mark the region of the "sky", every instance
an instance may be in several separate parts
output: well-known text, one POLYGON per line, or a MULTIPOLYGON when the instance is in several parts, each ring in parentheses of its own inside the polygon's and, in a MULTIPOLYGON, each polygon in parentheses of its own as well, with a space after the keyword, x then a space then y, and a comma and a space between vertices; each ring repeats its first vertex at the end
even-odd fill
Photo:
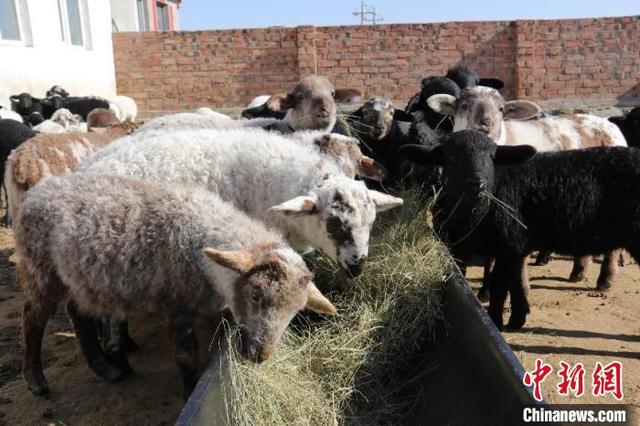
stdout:
MULTIPOLYGON (((384 23, 411 23, 482 20, 547 19, 636 15, 640 15, 640 0, 452 0, 368 0, 384 18, 384 23)), ((180 12, 182 30, 248 28, 280 26, 314 25, 318 26, 360 24, 359 17, 353 16, 352 12, 360 9, 360 0, 328 0, 314 1, 292 0, 184 0, 180 12)))

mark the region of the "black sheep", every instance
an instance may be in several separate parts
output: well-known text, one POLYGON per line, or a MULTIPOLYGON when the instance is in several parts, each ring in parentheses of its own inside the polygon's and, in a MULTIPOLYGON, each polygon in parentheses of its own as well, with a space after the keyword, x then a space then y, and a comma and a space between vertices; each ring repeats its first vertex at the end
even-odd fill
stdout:
POLYGON ((58 85, 54 85, 46 92, 46 96, 47 98, 52 97, 56 95, 59 96, 63 98, 68 98, 69 94, 65 89, 58 85))
POLYGON ((640 150, 623 147, 595 148, 535 154, 535 148, 528 146, 498 146, 482 133, 462 130, 451 135, 439 146, 431 150, 422 146, 412 145, 403 147, 400 153, 419 164, 443 165, 445 180, 442 195, 437 201, 438 213, 436 217, 440 233, 449 244, 456 258, 463 259, 472 254, 495 258, 496 262, 490 278, 490 298, 489 315, 500 329, 503 325, 502 314, 507 292, 511 295, 512 312, 508 327, 516 330, 524 325, 529 308, 527 299, 526 258, 534 250, 547 250, 570 255, 593 255, 621 248, 627 249, 636 261, 640 261, 640 150))
MULTIPOLYGON (((408 135, 408 127, 413 117, 409 114, 395 108, 389 100, 382 98, 371 98, 360 108, 348 117, 349 124, 353 127, 355 135, 360 141, 360 147, 363 154, 381 163, 386 167, 388 174, 385 184, 393 184, 402 177, 401 173, 402 159, 398 151, 399 147, 410 142, 408 135)), ((373 185, 379 184, 374 181, 373 185)))
POLYGON ((30 119, 33 113, 37 113, 41 115, 43 119, 49 119, 57 109, 63 108, 61 98, 57 97, 42 99, 31 96, 29 93, 20 93, 22 94, 10 96, 10 100, 12 104, 12 109, 22 116, 25 123, 30 122, 30 119))
POLYGON ((462 89, 478 86, 482 86, 491 87, 499 90, 504 87, 504 83, 502 80, 494 78, 480 78, 477 72, 465 65, 458 65, 448 70, 445 76, 446 77, 452 80, 462 89))
POLYGON ((627 141, 628 146, 640 147, 640 107, 636 107, 623 116, 619 116, 609 117, 608 120, 619 127, 627 141))
MULTIPOLYGON (((5 163, 12 150, 16 148, 25 141, 36 134, 26 125, 10 119, 0 119, 0 181, 1 185, 4 190, 4 195, 5 205, 8 206, 6 188, 4 188, 4 175, 5 163)), ((8 217, 6 213, 2 221, 4 225, 7 225, 8 217)))
POLYGON ((89 113, 96 108, 103 108, 108 110, 110 106, 108 101, 99 97, 69 97, 63 98, 59 96, 54 96, 50 99, 56 99, 62 100, 60 108, 67 108, 71 113, 80 115, 85 123, 89 113))
POLYGON ((441 136, 450 133, 453 128, 453 121, 446 116, 435 111, 428 106, 427 99, 432 96, 438 94, 448 94, 457 97, 460 95, 460 90, 457 84, 453 81, 447 78, 439 77, 428 77, 423 79, 421 91, 410 102, 405 109, 406 112, 413 113, 414 120, 411 126, 409 134, 412 140, 419 144, 426 146, 436 146, 441 136))

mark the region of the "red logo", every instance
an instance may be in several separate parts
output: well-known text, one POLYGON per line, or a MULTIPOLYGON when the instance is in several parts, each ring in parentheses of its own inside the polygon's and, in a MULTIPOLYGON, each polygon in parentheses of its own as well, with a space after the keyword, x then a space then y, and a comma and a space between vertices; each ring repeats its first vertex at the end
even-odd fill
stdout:
POLYGON ((585 382, 585 375, 586 371, 582 363, 578 363, 571 369, 570 365, 564 361, 560 361, 561 370, 557 372, 562 381, 557 386, 558 394, 565 396, 569 396, 570 392, 574 392, 575 396, 579 397, 584 394, 585 382))
MULTIPOLYGON (((598 397, 604 396, 611 393, 617 400, 623 400, 622 369, 622 364, 618 361, 613 361, 608 364, 604 365, 600 362, 596 362, 595 367, 591 375, 592 383, 592 395, 598 397)), ((577 397, 581 397, 585 392, 585 385, 586 369, 582 363, 577 363, 572 366, 568 363, 564 361, 559 361, 560 368, 557 373, 560 379, 556 386, 558 394, 564 396, 568 396, 572 393, 577 397)), ((546 378, 550 375, 553 370, 552 365, 544 363, 542 359, 538 358, 535 362, 535 368, 530 372, 525 372, 523 379, 523 383, 527 386, 533 386, 533 397, 538 401, 542 401, 542 384, 546 378)))
POLYGON ((542 401, 541 386, 542 383, 546 378, 553 370, 552 366, 543 362, 539 357, 535 362, 535 369, 531 373, 527 372, 524 374, 523 381, 526 386, 533 386, 534 390, 533 391, 534 398, 538 401, 542 401))
POLYGON ((617 361, 614 361, 604 366, 599 362, 597 362, 592 376, 592 392, 593 396, 603 396, 608 393, 612 394, 616 399, 620 400, 623 398, 622 383, 622 367, 621 363, 617 361))

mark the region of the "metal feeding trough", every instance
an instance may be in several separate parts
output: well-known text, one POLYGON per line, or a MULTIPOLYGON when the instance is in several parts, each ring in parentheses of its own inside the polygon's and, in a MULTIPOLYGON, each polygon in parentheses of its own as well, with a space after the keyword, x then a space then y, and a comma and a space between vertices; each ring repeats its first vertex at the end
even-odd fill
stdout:
MULTIPOLYGON (((417 402, 406 420, 406 424, 504 425, 521 424, 523 408, 533 406, 546 407, 546 403, 535 401, 530 389, 522 383, 524 369, 492 322, 457 268, 455 272, 444 286, 444 319, 434 343, 425 357, 425 363, 415 367, 415 379, 407 392, 418 395, 417 402)), ((197 425, 226 425, 223 397, 224 392, 221 377, 227 373, 224 360, 227 348, 224 344, 214 355, 177 421, 178 426, 197 425)))

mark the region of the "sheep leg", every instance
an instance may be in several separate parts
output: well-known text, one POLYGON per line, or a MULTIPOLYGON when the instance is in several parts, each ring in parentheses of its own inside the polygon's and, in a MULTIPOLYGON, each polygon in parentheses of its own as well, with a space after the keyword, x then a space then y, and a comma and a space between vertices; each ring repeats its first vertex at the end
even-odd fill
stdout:
POLYGON ((618 266, 623 267, 625 266, 625 258, 622 252, 622 250, 620 250, 620 252, 618 262, 618 266))
POLYGON ((8 193, 5 185, 3 180, 2 185, 2 191, 4 195, 4 205, 6 209, 5 214, 2 219, 2 225, 5 227, 9 227, 10 224, 8 198, 8 193))
POLYGON ((183 399, 186 401, 196 385, 198 378, 198 344, 193 323, 193 318, 189 317, 179 317, 170 324, 170 337, 173 343, 175 361, 181 373, 183 388, 183 399))
POLYGON ((489 296, 490 296, 488 312, 490 317, 493 321, 497 328, 501 331, 503 330, 503 312, 508 290, 507 286, 508 278, 505 273, 505 267, 504 262, 497 258, 490 276, 489 282, 490 292, 489 296))
POLYGON ((527 262, 527 255, 517 260, 509 261, 508 266, 509 291, 511 299, 511 314, 508 325, 508 329, 515 330, 522 328, 526 321, 526 317, 530 310, 528 300, 529 286, 526 262, 527 262))
POLYGON ((597 284, 596 289, 602 291, 608 290, 611 286, 615 278, 618 273, 618 262, 621 255, 621 249, 617 249, 606 253, 603 260, 601 267, 599 276, 597 280, 597 284))
POLYGON ((29 301, 24 303, 22 313, 22 328, 24 349, 22 371, 23 376, 33 394, 38 395, 46 395, 49 391, 48 384, 44 375, 42 366, 41 353, 42 341, 45 328, 49 318, 53 313, 53 308, 45 304, 33 304, 29 301))
POLYGON ((131 338, 128 333, 128 322, 112 318, 103 318, 100 325, 103 348, 107 354, 118 356, 123 356, 127 353, 138 350, 138 345, 131 338))
POLYGON ((535 261, 534 266, 544 266, 546 265, 550 262, 551 252, 543 250, 540 250, 537 256, 535 261))
POLYGON ((495 258, 486 258, 484 268, 482 285, 478 293, 477 297, 481 302, 485 302, 489 301, 489 296, 490 292, 489 285, 490 275, 493 268, 495 264, 495 258))
POLYGON ((111 364, 109 360, 105 355, 100 346, 96 331, 95 323, 93 318, 80 314, 74 301, 70 299, 67 304, 66 309, 79 341, 83 353, 90 367, 96 374, 104 379, 108 382, 116 382, 121 380, 126 376, 127 371, 111 364))
POLYGON ((581 256, 579 257, 575 257, 572 271, 569 278, 569 282, 579 282, 583 280, 585 276, 585 272, 592 260, 591 256, 581 256))

